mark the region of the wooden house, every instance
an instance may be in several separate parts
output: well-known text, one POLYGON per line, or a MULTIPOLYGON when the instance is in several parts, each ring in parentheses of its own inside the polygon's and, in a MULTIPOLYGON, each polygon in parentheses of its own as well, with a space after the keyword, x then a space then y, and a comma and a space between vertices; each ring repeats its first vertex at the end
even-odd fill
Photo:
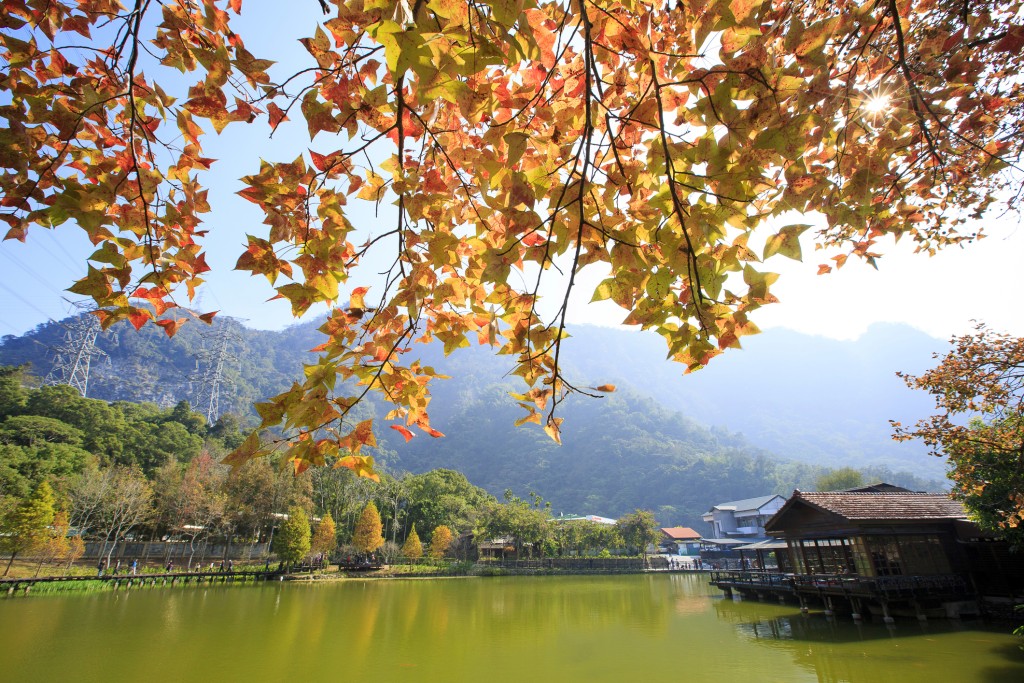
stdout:
POLYGON ((943 494, 917 493, 886 486, 835 492, 796 492, 765 525, 765 532, 787 546, 778 553, 787 555, 784 571, 723 573, 712 577, 712 582, 729 592, 797 598, 804 608, 809 604, 824 604, 826 611, 848 611, 857 619, 865 612, 877 612, 889 620, 892 614, 907 613, 923 618, 930 614, 954 616, 982 611, 982 604, 1000 601, 1010 604, 1024 596, 1024 556, 1011 554, 1007 544, 973 525, 962 505, 943 494))

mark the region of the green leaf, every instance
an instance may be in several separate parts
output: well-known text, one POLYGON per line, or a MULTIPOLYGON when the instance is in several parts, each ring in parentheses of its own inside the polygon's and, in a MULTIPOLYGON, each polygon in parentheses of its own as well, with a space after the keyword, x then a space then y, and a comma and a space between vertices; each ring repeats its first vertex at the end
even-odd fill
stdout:
POLYGON ((802 253, 799 240, 799 236, 811 226, 806 224, 797 224, 784 227, 776 234, 768 238, 762 258, 766 259, 774 255, 779 254, 798 261, 802 260, 802 253))

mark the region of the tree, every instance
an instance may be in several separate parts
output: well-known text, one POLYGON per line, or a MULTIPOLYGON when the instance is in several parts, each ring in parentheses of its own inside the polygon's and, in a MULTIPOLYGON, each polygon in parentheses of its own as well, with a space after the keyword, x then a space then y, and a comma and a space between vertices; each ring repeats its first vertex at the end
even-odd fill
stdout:
POLYGON ((327 512, 318 523, 311 542, 311 552, 318 554, 322 553, 325 557, 329 557, 330 553, 337 547, 336 527, 330 512, 327 512))
POLYGON ((418 559, 423 556, 423 547, 418 534, 414 524, 402 547, 402 555, 410 559, 418 559))
POLYGON ((660 537, 659 527, 653 513, 648 510, 637 510, 617 520, 616 526, 618 533, 627 547, 635 550, 646 558, 648 546, 657 542, 660 537))
POLYGON ((30 553, 38 549, 45 543, 48 533, 48 528, 53 521, 55 513, 53 491, 46 481, 39 484, 30 496, 19 503, 3 522, 3 535, 0 539, 4 552, 10 554, 10 558, 5 569, 4 576, 8 574, 17 555, 30 553))
POLYGON ((240 195, 265 213, 266 232, 251 236, 235 267, 266 278, 298 316, 322 301, 331 305, 321 357, 292 388, 260 405, 261 430, 281 425, 289 431, 264 442, 254 433, 228 458, 234 465, 285 446, 298 471, 329 460, 372 476, 373 427, 349 413, 372 390, 395 405, 385 420, 404 437, 441 434, 430 425, 428 385, 436 373, 406 352, 411 342, 438 339, 449 352, 479 340, 506 356, 523 383, 523 418, 560 440, 558 405, 574 392, 602 393, 576 386, 563 374, 561 352, 572 295, 585 271, 599 276, 592 298, 621 306, 626 323, 661 333, 673 358, 694 370, 757 329, 751 317, 774 298, 768 259, 801 258, 804 223, 790 223, 791 212, 817 213, 816 245, 827 249, 823 273, 855 256, 874 264, 889 238, 907 237, 924 253, 977 237, 967 222, 1020 197, 1022 140, 1024 33, 1018 0, 944 4, 923 0, 819 3, 757 0, 641 4, 616 0, 453 3, 387 0, 319 3, 329 18, 302 42, 311 60, 280 71, 248 49, 233 23, 243 3, 111 3, 6 1, 0 48, 5 70, 0 147, 0 214, 11 240, 73 221, 96 245, 87 273, 70 291, 94 300, 101 324, 154 322, 173 335, 187 319, 174 299, 182 289, 191 300, 207 271, 201 217, 211 209, 203 174, 214 163, 202 150, 206 132, 251 123, 276 129, 290 117, 307 128, 312 144, 283 162, 253 158, 240 195), (369 234, 353 227, 364 203, 391 206, 389 226, 369 234), (542 293, 554 301, 552 312, 538 308, 542 293), (393 265, 379 278, 382 258, 393 265))
POLYGON ((472 520, 487 503, 495 499, 483 489, 470 483, 463 473, 449 469, 436 469, 424 473, 410 476, 406 481, 409 499, 406 512, 408 521, 425 529, 433 529, 442 525, 452 529, 468 529, 471 525, 472 520))
POLYGON ((302 561, 309 554, 311 547, 311 531, 308 517, 303 509, 298 506, 293 506, 289 511, 287 520, 280 526, 273 542, 273 550, 288 566, 302 561))
POLYGON ((864 482, 863 474, 857 469, 850 467, 845 467, 834 470, 831 470, 819 476, 816 480, 815 486, 817 491, 837 491, 862 486, 864 482))
POLYGON ((217 463, 205 452, 183 466, 169 461, 157 474, 156 481, 157 486, 156 505, 157 511, 168 531, 176 536, 188 539, 190 553, 187 567, 191 569, 198 540, 209 536, 216 529, 222 526, 227 511, 228 497, 222 489, 224 481, 224 467, 217 463))
POLYGON ((943 357, 936 353, 937 366, 919 376, 900 374, 909 387, 926 391, 934 396, 938 413, 908 428, 894 421, 895 437, 900 440, 920 438, 929 446, 933 455, 948 458, 954 496, 963 502, 983 527, 1001 532, 1016 545, 1024 544, 1024 432, 1024 339, 994 332, 979 324, 974 332, 951 339, 952 350, 943 357))
POLYGON ((101 471, 93 470, 85 472, 71 490, 71 517, 74 525, 102 542, 101 554, 107 554, 108 562, 116 547, 131 531, 151 518, 153 494, 152 486, 138 467, 113 466, 101 471))
POLYGON ((78 549, 77 544, 73 547, 68 534, 70 526, 67 510, 57 510, 54 515, 52 523, 52 530, 45 534, 37 549, 39 560, 35 574, 37 577, 43 564, 47 563, 67 561, 78 549))
POLYGON ((428 555, 434 559, 442 559, 454 540, 452 532, 446 525, 440 525, 434 528, 431 534, 428 555))
POLYGON ((375 551, 383 545, 384 541, 382 534, 382 524, 376 505, 371 501, 366 504, 358 520, 353 534, 352 545, 361 553, 368 554, 375 551))
POLYGON ((618 545, 619 540, 615 526, 587 520, 572 520, 559 522, 553 526, 553 538, 559 555, 564 555, 571 552, 581 556, 618 545))
POLYGON ((484 520, 484 528, 488 537, 492 539, 507 538, 511 540, 518 557, 525 549, 531 556, 539 551, 550 532, 548 511, 535 508, 525 501, 506 491, 506 504, 494 503, 489 505, 484 520))

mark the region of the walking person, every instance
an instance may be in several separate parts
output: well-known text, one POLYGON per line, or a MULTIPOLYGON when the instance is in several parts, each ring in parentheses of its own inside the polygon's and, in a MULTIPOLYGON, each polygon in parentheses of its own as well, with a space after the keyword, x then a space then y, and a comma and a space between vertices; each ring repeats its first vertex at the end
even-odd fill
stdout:
POLYGON ((136 576, 138 563, 137 559, 133 559, 132 563, 131 564, 131 573, 134 577, 135 574, 136 576))
POLYGON ((106 562, 104 558, 100 558, 97 565, 97 571, 98 569, 97 577, 100 578, 103 576, 104 570, 106 566, 106 562))

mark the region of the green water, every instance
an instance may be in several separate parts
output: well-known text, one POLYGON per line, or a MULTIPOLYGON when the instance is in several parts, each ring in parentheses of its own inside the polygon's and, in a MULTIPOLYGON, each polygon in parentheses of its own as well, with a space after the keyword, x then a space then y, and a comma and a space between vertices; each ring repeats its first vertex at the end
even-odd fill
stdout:
POLYGON ((337 582, 319 585, 281 583, 228 587, 194 587, 21 597, 0 599, 0 681, 249 681, 500 682, 707 681, 714 683, 792 681, 935 683, 1024 681, 1024 652, 1013 635, 972 622, 902 621, 893 626, 800 614, 794 606, 726 600, 700 576, 650 575, 337 582))

